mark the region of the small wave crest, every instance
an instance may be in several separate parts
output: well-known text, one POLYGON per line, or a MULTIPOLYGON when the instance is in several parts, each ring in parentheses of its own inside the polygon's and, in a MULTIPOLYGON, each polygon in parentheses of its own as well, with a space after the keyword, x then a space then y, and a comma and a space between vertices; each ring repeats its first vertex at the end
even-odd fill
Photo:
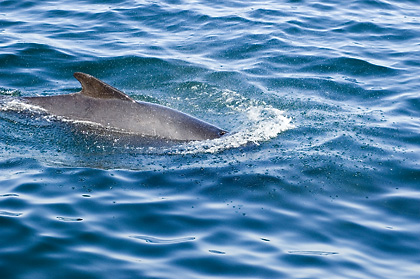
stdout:
POLYGON ((42 110, 41 108, 31 105, 21 101, 20 99, 13 98, 9 96, 1 96, 0 101, 0 111, 14 111, 18 112, 29 111, 38 111, 42 110))
POLYGON ((250 144, 259 144, 276 137, 281 133, 295 127, 291 122, 291 118, 285 116, 283 111, 268 104, 262 101, 251 100, 232 90, 223 90, 218 101, 224 104, 226 108, 230 110, 227 117, 231 117, 232 128, 229 133, 224 137, 212 140, 186 143, 171 150, 167 150, 168 153, 175 154, 214 153, 217 153, 227 149, 236 148, 250 144))

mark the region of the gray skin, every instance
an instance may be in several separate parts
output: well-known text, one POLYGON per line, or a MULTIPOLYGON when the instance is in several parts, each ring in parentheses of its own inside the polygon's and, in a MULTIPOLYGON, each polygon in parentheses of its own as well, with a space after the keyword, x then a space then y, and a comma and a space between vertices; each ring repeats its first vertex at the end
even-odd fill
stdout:
POLYGON ((137 102, 122 92, 92 76, 78 72, 73 75, 82 84, 82 88, 81 92, 64 95, 37 97, 27 97, 21 98, 28 104, 39 106, 45 110, 50 114, 62 117, 69 120, 93 122, 105 128, 132 134, 136 134, 147 137, 154 137, 167 140, 184 141, 203 140, 219 138, 228 132, 191 116, 161 105, 145 102, 137 102))

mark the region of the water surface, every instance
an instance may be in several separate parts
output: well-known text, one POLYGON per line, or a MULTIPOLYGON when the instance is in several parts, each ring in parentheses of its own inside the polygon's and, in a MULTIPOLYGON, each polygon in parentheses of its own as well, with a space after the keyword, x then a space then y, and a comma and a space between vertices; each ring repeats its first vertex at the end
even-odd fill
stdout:
POLYGON ((6 278, 417 278, 420 261, 420 183, 420 101, 419 97, 420 55, 420 5, 415 1, 384 1, 354 0, 343 3, 332 1, 211 1, 61 1, 57 3, 23 0, 18 2, 5 0, 0 3, 0 156, 0 276, 6 278), (162 104, 195 116, 230 131, 230 135, 218 140, 164 145, 140 144, 132 137, 81 129, 25 107, 13 97, 68 94, 79 91, 81 86, 71 75, 77 71, 89 73, 122 90, 136 100, 162 104))

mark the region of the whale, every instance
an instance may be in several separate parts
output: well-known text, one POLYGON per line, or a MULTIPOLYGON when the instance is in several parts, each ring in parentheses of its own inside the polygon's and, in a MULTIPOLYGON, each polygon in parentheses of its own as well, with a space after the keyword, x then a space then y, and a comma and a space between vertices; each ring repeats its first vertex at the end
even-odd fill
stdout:
POLYGON ((77 71, 74 76, 80 83, 82 88, 80 92, 60 95, 46 96, 22 97, 22 101, 32 106, 40 108, 48 114, 57 116, 61 119, 69 120, 73 122, 94 124, 102 129, 146 137, 174 141, 195 141, 216 139, 228 134, 226 130, 222 129, 190 115, 165 106, 153 103, 141 101, 136 101, 123 92, 100 80, 91 75, 77 71))

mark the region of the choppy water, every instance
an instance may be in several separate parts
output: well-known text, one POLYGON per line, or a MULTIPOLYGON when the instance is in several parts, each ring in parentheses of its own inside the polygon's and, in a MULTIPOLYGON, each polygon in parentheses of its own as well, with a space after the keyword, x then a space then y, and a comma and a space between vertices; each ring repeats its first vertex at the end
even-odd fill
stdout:
POLYGON ((0 278, 418 278, 420 262, 420 4, 416 1, 392 1, 354 0, 345 2, 327 1, 65 1, 1 0, 0 5, 0 94, 4 95, 0 107, 0 278), (122 90, 135 99, 159 103, 193 115, 231 131, 229 136, 219 140, 163 146, 139 145, 131 137, 81 132, 70 125, 22 108, 22 104, 5 96, 57 95, 80 91, 80 85, 71 75, 77 71, 89 73, 122 90))

